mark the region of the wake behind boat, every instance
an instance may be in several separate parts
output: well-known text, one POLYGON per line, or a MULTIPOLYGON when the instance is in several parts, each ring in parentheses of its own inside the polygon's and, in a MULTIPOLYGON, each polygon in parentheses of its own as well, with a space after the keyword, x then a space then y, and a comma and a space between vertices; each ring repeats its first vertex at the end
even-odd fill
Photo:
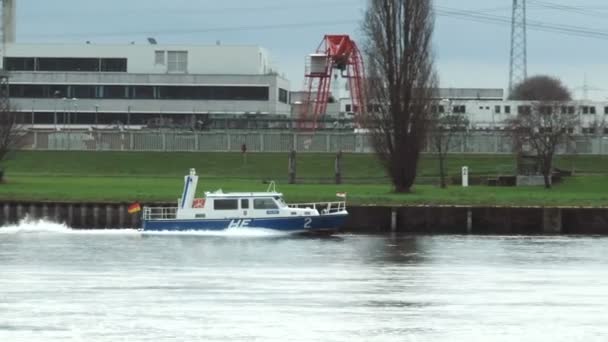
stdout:
POLYGON ((206 192, 204 198, 194 198, 199 180, 195 170, 191 169, 189 175, 185 176, 182 196, 178 201, 178 207, 143 207, 143 231, 197 231, 222 230, 233 228, 271 229, 285 232, 304 233, 334 231, 340 228, 348 216, 346 201, 302 204, 287 204, 283 199, 283 195, 277 192, 273 182, 265 192, 224 193, 220 190, 213 192, 206 192))

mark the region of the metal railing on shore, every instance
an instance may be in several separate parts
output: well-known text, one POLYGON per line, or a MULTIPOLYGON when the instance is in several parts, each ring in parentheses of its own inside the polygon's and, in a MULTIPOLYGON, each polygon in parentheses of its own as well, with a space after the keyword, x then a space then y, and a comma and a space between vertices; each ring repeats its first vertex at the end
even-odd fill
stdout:
MULTIPOLYGON (((335 132, 321 131, 314 133, 299 133, 290 131, 158 131, 30 131, 25 134, 21 149, 26 150, 76 151, 198 152, 241 152, 244 145, 248 152, 289 152, 294 150, 300 153, 335 153, 339 151, 347 153, 374 153, 370 135, 351 132, 335 132)), ((507 133, 502 131, 474 131, 453 136, 450 153, 507 154, 513 153, 512 137, 507 133)), ((596 135, 578 135, 566 146, 560 147, 558 154, 608 155, 608 136, 596 135)), ((428 144, 424 152, 433 152, 432 144, 428 144)))

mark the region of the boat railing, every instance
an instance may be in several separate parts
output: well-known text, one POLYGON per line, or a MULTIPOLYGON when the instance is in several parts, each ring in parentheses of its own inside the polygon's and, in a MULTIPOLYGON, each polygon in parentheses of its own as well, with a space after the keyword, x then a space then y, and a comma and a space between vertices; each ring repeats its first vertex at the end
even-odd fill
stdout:
POLYGON ((318 210, 319 214, 329 214, 338 213, 346 210, 346 201, 341 201, 339 202, 329 202, 307 203, 289 204, 288 207, 291 208, 309 209, 318 210))
POLYGON ((143 212, 143 220, 159 220, 176 219, 178 207, 144 207, 143 212))

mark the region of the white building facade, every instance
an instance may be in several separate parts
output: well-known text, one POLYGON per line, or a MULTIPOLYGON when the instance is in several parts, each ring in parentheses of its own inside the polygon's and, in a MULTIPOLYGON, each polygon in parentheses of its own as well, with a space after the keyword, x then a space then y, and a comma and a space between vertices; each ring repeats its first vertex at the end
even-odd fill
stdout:
POLYGON ((289 98, 290 83, 271 68, 269 52, 257 46, 196 46, 144 44, 118 45, 95 45, 27 44, 7 43, 3 53, 2 68, 9 76, 11 105, 22 114, 23 123, 39 128, 81 128, 154 127, 199 128, 218 120, 248 116, 257 118, 289 115, 291 110, 289 98))

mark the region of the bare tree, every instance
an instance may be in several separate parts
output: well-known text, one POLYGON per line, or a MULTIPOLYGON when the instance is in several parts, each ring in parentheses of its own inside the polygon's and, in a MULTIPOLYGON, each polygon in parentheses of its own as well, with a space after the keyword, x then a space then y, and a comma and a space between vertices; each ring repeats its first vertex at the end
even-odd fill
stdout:
POLYGON ((431 0, 370 0, 367 8, 363 30, 366 40, 365 49, 368 77, 368 83, 365 102, 372 108, 365 123, 371 134, 371 138, 375 151, 391 178, 396 192, 410 192, 415 179, 420 153, 424 146, 431 123, 431 111, 433 92, 437 84, 431 41, 434 28, 434 17, 431 0))
POLYGON ((464 112, 459 110, 454 110, 450 103, 448 102, 447 111, 437 111, 434 116, 433 125, 433 129, 430 138, 430 142, 432 150, 437 155, 439 167, 440 183, 441 188, 447 188, 446 175, 447 177, 446 166, 447 158, 449 151, 453 148, 455 135, 466 131, 468 124, 468 120, 464 112))
MULTIPOLYGON (((2 163, 14 149, 18 147, 23 137, 23 132, 20 125, 18 123, 18 114, 13 110, 8 109, 0 111, 0 163, 2 163)), ((2 180, 4 171, 0 164, 0 181, 2 180)))
POLYGON ((569 90, 563 85, 559 79, 545 75, 537 75, 527 79, 515 86, 509 97, 510 100, 546 101, 568 101, 572 98, 569 90))
POLYGON ((514 140, 515 145, 519 153, 531 152, 537 156, 538 167, 544 178, 545 188, 551 188, 552 184, 553 158, 559 146, 566 143, 571 139, 575 129, 578 125, 579 121, 578 114, 570 111, 565 101, 541 101, 535 103, 531 106, 525 108, 516 118, 509 120, 509 124, 514 140))

